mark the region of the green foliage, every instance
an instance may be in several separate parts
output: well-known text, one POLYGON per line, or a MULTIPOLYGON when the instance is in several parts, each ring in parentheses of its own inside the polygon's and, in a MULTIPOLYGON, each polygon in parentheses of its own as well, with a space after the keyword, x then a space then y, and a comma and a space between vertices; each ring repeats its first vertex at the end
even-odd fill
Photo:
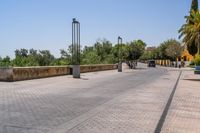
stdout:
POLYGON ((60 58, 56 59, 50 64, 59 66, 62 65, 70 65, 71 64, 71 60, 63 58, 60 58))
POLYGON ((101 57, 96 54, 96 51, 92 50, 93 51, 88 51, 83 53, 82 58, 81 64, 101 64, 101 57))
POLYGON ((9 67, 11 63, 11 60, 9 56, 4 57, 6 58, 1 58, 0 56, 0 67, 9 67))
POLYGON ((115 57, 112 52, 113 52, 112 42, 111 44, 108 40, 104 39, 102 40, 100 40, 95 43, 94 46, 87 47, 87 46, 84 48, 81 56, 81 64, 107 64, 114 63, 115 61, 115 57))
POLYGON ((105 39, 97 41, 94 45, 94 51, 96 51, 96 54, 100 57, 100 61, 106 63, 105 61, 108 55, 110 55, 112 50, 112 42, 111 44, 108 40, 105 39))
POLYGON ((169 44, 168 41, 163 41, 165 42, 161 43, 159 47, 158 46, 159 55, 158 55, 160 59, 168 59, 169 57, 168 55, 167 57, 166 50, 169 44))
POLYGON ((198 0, 192 0, 191 8, 190 11, 190 15, 185 17, 186 19, 186 24, 183 25, 179 31, 180 35, 179 39, 180 38, 183 37, 183 41, 187 47, 188 50, 190 54, 194 56, 196 53, 200 54, 200 47, 199 40, 200 42, 199 34, 199 30, 200 30, 199 26, 200 22, 200 18, 198 6, 198 0))
POLYGON ((54 56, 52 55, 51 54, 49 50, 41 50, 43 51, 39 51, 39 53, 37 59, 40 66, 46 66, 53 65, 53 63, 52 63, 54 60, 54 56))
POLYGON ((152 50, 148 51, 146 50, 140 58, 140 60, 144 60, 157 59, 169 59, 174 61, 175 59, 181 55, 183 48, 180 43, 180 42, 176 41, 178 40, 172 39, 168 39, 170 40, 165 41, 162 43, 156 48, 152 50))
POLYGON ((191 12, 193 10, 194 11, 198 11, 198 0, 192 0, 191 8, 191 12))
POLYGON ((156 51, 155 50, 153 51, 145 51, 141 57, 140 56, 140 60, 145 60, 156 59, 156 51))
POLYGON ((182 27, 179 32, 181 33, 180 36, 181 37, 183 37, 183 41, 186 45, 191 47, 191 46, 195 44, 198 49, 197 53, 200 54, 200 13, 198 12, 196 12, 192 11, 191 15, 186 18, 192 23, 190 23, 184 24, 182 27))
POLYGON ((193 43, 191 45, 187 45, 187 49, 190 55, 191 54, 192 56, 196 56, 195 55, 198 51, 198 49, 196 45, 195 46, 195 42, 191 42, 193 43))
POLYGON ((195 65, 199 66, 200 64, 200 55, 196 55, 194 61, 195 65))
POLYGON ((100 40, 95 43, 94 46, 86 47, 83 50, 81 56, 81 64, 109 64, 118 63, 119 59, 121 61, 134 60, 139 59, 139 58, 143 53, 146 45, 143 41, 139 40, 131 42, 132 43, 123 44, 112 46, 112 43, 105 39, 101 40, 100 40))
MULTIPOLYGON (((126 44, 122 44, 113 46, 111 42, 105 39, 101 40, 99 40, 92 46, 85 46, 81 51, 81 64, 111 64, 118 63, 119 59, 121 60, 119 61, 137 60, 144 52, 145 47, 146 45, 143 41, 139 40, 134 41, 126 44)), ((17 67, 34 66, 40 66, 61 65, 68 65, 72 64, 72 47, 70 44, 67 50, 61 49, 60 52, 60 58, 56 58, 51 54, 49 50, 39 50, 39 51, 32 49, 29 50, 25 49, 19 49, 15 50, 15 57, 12 61, 9 57, 4 58, 0 58, 0 66, 13 66, 17 67)))
POLYGON ((128 44, 128 55, 127 60, 136 60, 140 58, 144 52, 146 45, 142 40, 135 40, 137 41, 133 41, 128 44))
MULTIPOLYGON (((196 44, 195 43, 195 39, 193 42, 192 41, 190 45, 187 45, 187 48, 190 54, 194 56, 196 56, 194 55, 198 52, 198 48, 196 44)), ((190 17, 192 13, 192 11, 197 12, 199 11, 198 6, 198 0, 192 0, 192 3, 190 13, 190 17)), ((192 21, 188 20, 187 20, 189 24, 194 24, 192 21)))
POLYGON ((174 39, 171 39, 165 42, 167 47, 165 50, 167 56, 171 58, 172 59, 176 60, 177 57, 181 56, 182 50, 183 52, 183 48, 180 43, 181 42, 179 42, 174 39))
POLYGON ((12 65, 15 66, 25 67, 26 66, 44 66, 55 65, 53 64, 55 59, 53 55, 49 52, 51 51, 46 50, 42 50, 38 52, 37 51, 37 50, 32 49, 28 50, 26 49, 22 49, 18 50, 18 48, 15 52, 15 59, 12 61, 12 65))

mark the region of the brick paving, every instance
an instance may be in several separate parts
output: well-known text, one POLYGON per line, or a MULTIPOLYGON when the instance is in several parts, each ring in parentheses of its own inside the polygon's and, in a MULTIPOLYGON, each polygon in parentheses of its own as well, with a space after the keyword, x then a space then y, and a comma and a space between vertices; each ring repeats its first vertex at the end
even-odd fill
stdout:
MULTIPOLYGON (((143 68, 136 70, 127 70, 122 73, 117 73, 116 71, 112 71, 89 73, 82 74, 82 79, 74 79, 70 76, 66 76, 35 80, 7 83, 0 82, 0 133, 79 133, 131 133, 135 132, 137 133, 154 132, 155 129, 171 92, 173 88, 179 73, 178 71, 168 71, 162 68, 150 69, 143 68)), ((169 126, 165 123, 163 132, 168 131, 169 126)))
POLYGON ((163 133, 199 133, 200 131, 200 125, 199 127, 200 119, 200 75, 194 75, 194 71, 183 71, 181 78, 173 99, 172 103, 162 130, 163 133))

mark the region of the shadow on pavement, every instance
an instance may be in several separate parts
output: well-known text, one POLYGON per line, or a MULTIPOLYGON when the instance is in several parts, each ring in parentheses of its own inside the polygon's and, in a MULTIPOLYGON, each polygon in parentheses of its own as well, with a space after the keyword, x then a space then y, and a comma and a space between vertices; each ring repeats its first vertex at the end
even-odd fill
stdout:
POLYGON ((196 81, 200 81, 200 79, 183 79, 183 80, 196 81))

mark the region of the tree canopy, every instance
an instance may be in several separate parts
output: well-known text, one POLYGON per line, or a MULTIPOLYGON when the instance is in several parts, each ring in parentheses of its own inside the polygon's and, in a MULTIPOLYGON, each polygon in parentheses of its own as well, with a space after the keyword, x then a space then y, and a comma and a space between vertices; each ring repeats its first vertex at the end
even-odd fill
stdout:
POLYGON ((140 58, 142 60, 159 59, 159 60, 162 59, 168 59, 174 61, 175 61, 177 57, 180 57, 183 50, 183 47, 180 42, 174 39, 170 39, 168 40, 163 42, 157 47, 152 50, 148 51, 149 50, 145 50, 143 54, 140 58))
MULTIPOLYGON (((139 59, 140 57, 144 52, 146 44, 141 40, 137 40, 126 43, 119 45, 114 45, 109 41, 105 39, 101 39, 103 40, 98 40, 94 45, 90 46, 85 46, 85 47, 81 49, 81 63, 82 65, 87 64, 111 64, 118 63, 118 62, 119 57, 122 61, 135 60, 139 59)), ((41 66, 62 65, 68 65, 72 64, 72 46, 70 45, 69 44, 68 49, 61 49, 60 52, 60 57, 58 58, 54 57, 49 50, 45 50, 25 49, 24 48, 15 50, 15 57, 14 59, 10 59, 10 57, 0 58, 0 66, 16 66, 20 67, 29 66, 41 66)))
POLYGON ((180 35, 179 38, 183 37, 183 41, 185 44, 190 54, 194 56, 198 51, 199 47, 198 49, 198 43, 197 39, 194 39, 194 38, 195 33, 194 32, 192 33, 193 30, 197 31, 197 29, 198 31, 197 26, 195 30, 195 27, 199 24, 198 20, 197 22, 198 18, 199 11, 198 4, 198 0, 192 0, 191 8, 190 11, 190 15, 185 17, 186 19, 186 24, 183 25, 179 31, 180 35))
POLYGON ((193 10, 194 11, 198 11, 199 10, 198 5, 198 0, 192 0, 191 8, 191 12, 193 10))
MULTIPOLYGON (((192 23, 188 23, 184 24, 180 30, 180 37, 183 37, 183 41, 188 48, 192 48, 192 47, 196 46, 198 50, 197 51, 197 54, 200 54, 200 13, 198 12, 192 11, 190 16, 187 17, 187 19, 192 23), (195 46, 192 46, 193 45, 195 46)), ((196 50, 190 50, 188 51, 193 51, 195 52, 196 50)), ((195 55, 196 53, 192 53, 192 55, 195 55)))

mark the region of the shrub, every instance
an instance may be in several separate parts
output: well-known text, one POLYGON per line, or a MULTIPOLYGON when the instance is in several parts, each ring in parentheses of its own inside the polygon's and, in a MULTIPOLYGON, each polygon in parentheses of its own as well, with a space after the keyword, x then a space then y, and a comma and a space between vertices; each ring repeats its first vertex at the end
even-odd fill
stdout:
POLYGON ((200 66, 200 55, 196 55, 194 61, 195 65, 200 66))

